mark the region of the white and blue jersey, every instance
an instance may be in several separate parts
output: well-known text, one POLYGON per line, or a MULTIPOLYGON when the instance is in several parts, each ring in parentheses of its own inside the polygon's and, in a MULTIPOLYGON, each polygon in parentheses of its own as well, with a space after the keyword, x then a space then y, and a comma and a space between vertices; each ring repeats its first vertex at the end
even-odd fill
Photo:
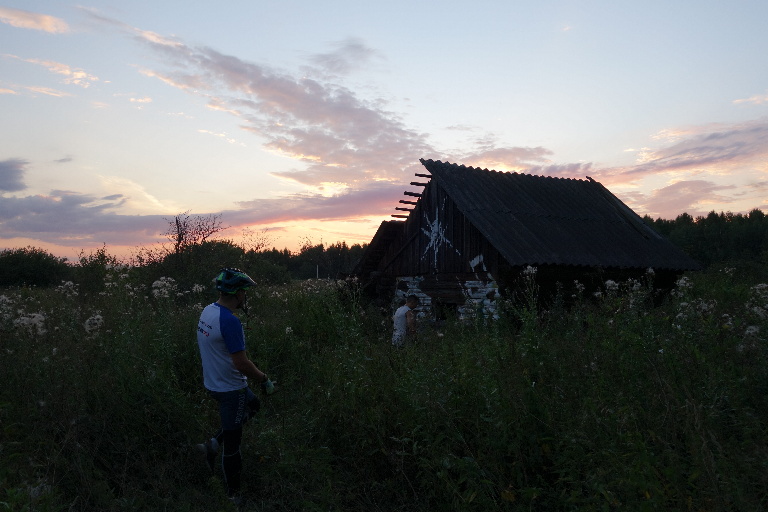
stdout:
POLYGON ((245 350, 245 343, 243 327, 239 319, 227 308, 213 302, 202 311, 197 330, 197 337, 202 363, 205 388, 211 391, 220 392, 225 392, 237 390, 247 387, 247 377, 236 369, 231 358, 231 354, 245 350))

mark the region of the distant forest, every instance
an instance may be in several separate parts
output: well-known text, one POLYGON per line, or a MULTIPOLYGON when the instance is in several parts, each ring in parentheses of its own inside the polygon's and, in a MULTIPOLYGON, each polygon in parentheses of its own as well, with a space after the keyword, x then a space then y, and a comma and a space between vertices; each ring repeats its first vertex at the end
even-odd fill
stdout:
POLYGON ((673 220, 653 219, 647 215, 643 218, 645 222, 689 255, 706 267, 718 264, 741 263, 768 263, 768 218, 760 209, 754 209, 746 214, 736 214, 729 212, 722 213, 711 212, 706 216, 693 217, 685 212, 673 220))
MULTIPOLYGON (((267 249, 267 239, 261 239, 254 245, 239 245, 229 240, 212 238, 221 228, 219 217, 196 217, 183 214, 172 221, 167 237, 174 244, 155 248, 143 248, 126 263, 108 253, 108 248, 104 247, 88 254, 82 253, 78 261, 70 262, 52 255, 42 249, 32 247, 0 250, 0 286, 55 286, 66 280, 73 280, 86 287, 108 269, 126 264, 141 268, 151 279, 169 275, 181 284, 191 285, 223 266, 239 266, 263 284, 281 284, 295 279, 334 278, 350 273, 363 255, 367 244, 348 245, 344 242, 312 244, 308 239, 298 251, 267 249)), ((710 212, 707 216, 693 217, 685 212, 673 220, 642 218, 645 222, 704 266, 729 265, 768 267, 768 217, 758 208, 744 214, 710 212)))

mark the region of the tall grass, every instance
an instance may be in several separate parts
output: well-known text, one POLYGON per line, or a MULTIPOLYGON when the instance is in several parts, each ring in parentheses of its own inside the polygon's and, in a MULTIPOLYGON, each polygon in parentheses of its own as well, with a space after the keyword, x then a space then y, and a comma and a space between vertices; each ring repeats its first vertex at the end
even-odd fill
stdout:
MULTIPOLYGON (((565 306, 537 310, 535 296, 524 306, 510 307, 496 321, 454 322, 434 329, 424 320, 417 341, 401 351, 389 345, 390 313, 367 308, 359 296, 328 281, 309 281, 278 288, 263 288, 251 300, 251 316, 245 320, 250 357, 278 383, 279 392, 266 398, 257 423, 246 427, 243 445, 248 510, 762 510, 768 507, 768 356, 767 344, 768 288, 729 269, 687 276, 662 306, 652 307, 649 287, 636 283, 608 283, 600 298, 578 297, 578 289, 563 291, 565 306)), ((216 299, 209 289, 178 290, 171 281, 145 283, 130 270, 108 274, 102 292, 82 293, 72 284, 53 289, 5 289, 0 300, 0 510, 228 510, 218 473, 212 477, 192 447, 216 428, 217 410, 203 390, 194 328, 202 305, 216 299)))

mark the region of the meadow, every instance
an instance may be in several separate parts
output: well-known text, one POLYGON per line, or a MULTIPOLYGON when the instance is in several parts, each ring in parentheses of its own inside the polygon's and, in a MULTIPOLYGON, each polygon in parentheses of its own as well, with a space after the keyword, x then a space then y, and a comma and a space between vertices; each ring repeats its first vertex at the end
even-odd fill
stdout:
MULTIPOLYGON (((294 281, 285 286, 260 286, 250 297, 251 314, 245 321, 249 356, 278 383, 279 392, 265 398, 257 420, 246 427, 243 445, 246 510, 356 511, 621 510, 759 511, 768 508, 768 287, 764 275, 731 266, 685 275, 662 305, 652 306, 650 282, 606 283, 600 296, 581 297, 579 286, 565 286, 561 299, 544 308, 537 306, 535 285, 526 304, 504 304, 499 319, 454 321, 437 327, 422 319, 417 341, 401 351, 390 347, 391 311, 369 307, 354 287, 331 280, 294 281)), ((0 289, 0 510, 27 511, 145 510, 198 511, 233 510, 223 495, 220 474, 211 475, 193 446, 210 435, 217 425, 217 409, 203 389, 195 331, 200 308, 217 298, 209 280, 183 285, 170 278, 150 279, 137 268, 105 265, 98 281, 66 282, 48 288, 20 287, 0 289)))

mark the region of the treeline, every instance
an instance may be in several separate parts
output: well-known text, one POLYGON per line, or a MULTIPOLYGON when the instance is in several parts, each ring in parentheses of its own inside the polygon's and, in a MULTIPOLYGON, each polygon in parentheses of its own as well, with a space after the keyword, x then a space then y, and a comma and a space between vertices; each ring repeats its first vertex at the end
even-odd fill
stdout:
POLYGON ((300 250, 293 252, 287 249, 248 249, 228 240, 208 240, 184 246, 177 251, 163 248, 144 248, 127 260, 122 260, 110 254, 106 246, 89 253, 81 253, 76 262, 57 257, 42 249, 34 247, 7 249, 0 252, 0 286, 30 286, 45 287, 58 285, 63 281, 77 282, 83 290, 95 291, 104 286, 106 273, 119 273, 121 268, 130 267, 144 274, 147 281, 169 276, 183 285, 207 284, 218 269, 225 266, 242 268, 261 284, 272 285, 287 283, 291 281, 313 278, 334 278, 350 272, 359 260, 366 246, 358 244, 349 246, 344 242, 338 242, 330 245, 305 243, 300 250))
POLYGON ((735 214, 731 212, 711 212, 706 216, 693 217, 685 212, 673 220, 655 219, 645 215, 644 221, 705 267, 715 264, 768 262, 768 217, 760 209, 754 209, 745 214, 735 214))

